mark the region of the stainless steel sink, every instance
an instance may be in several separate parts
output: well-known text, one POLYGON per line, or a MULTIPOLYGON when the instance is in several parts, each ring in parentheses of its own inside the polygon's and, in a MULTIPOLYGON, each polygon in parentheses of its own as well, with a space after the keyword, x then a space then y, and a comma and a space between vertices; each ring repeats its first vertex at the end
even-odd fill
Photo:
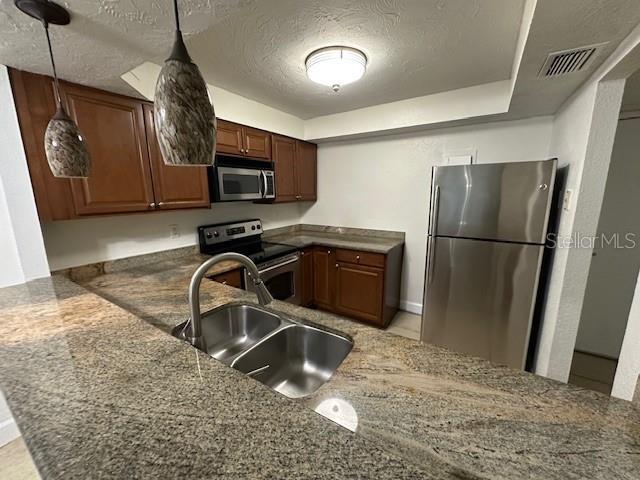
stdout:
MULTIPOLYGON (((203 351, 221 361, 263 383, 279 393, 291 398, 304 397, 314 392, 328 380, 353 348, 353 342, 345 336, 301 324, 280 314, 276 314, 251 304, 229 304, 206 313, 201 316, 202 325, 203 351)), ((173 335, 183 339, 190 337, 189 321, 174 327, 173 335)))
MULTIPOLYGON (((202 315, 202 334, 204 341, 204 351, 213 357, 224 362, 228 363, 241 352, 246 350, 270 333, 280 327, 282 323, 281 319, 276 315, 252 305, 246 304, 233 304, 215 309, 202 315)), ((174 328, 174 335, 184 339, 189 327, 186 322, 174 328)))
POLYGON ((314 392, 327 381, 352 349, 353 343, 345 337, 315 328, 298 324, 286 326, 258 343, 237 357, 230 366, 252 377, 287 397, 296 398, 307 396, 314 392))

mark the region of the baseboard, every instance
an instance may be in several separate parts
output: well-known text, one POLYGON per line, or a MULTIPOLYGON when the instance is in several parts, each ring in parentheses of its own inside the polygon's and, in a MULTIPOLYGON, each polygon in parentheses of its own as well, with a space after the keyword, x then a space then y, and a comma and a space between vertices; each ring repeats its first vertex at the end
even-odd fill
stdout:
POLYGON ((16 423, 13 418, 10 418, 0 423, 0 447, 1 447, 16 439, 20 437, 20 433, 16 423))
POLYGON ((405 300, 401 300, 399 304, 399 308, 402 310, 419 315, 421 315, 423 306, 421 303, 407 301, 405 300))

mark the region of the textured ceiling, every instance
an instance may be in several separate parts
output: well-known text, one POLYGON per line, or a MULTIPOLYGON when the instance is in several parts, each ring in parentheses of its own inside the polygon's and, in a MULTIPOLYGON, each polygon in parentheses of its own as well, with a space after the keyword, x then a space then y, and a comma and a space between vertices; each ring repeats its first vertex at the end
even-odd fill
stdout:
MULTIPOLYGON (((190 52, 209 83, 305 118, 485 83, 509 78, 522 14, 523 0, 180 0, 183 27, 190 52), (338 94, 308 81, 304 71, 304 59, 311 50, 331 44, 344 44, 362 49, 370 59, 368 72, 360 82, 344 87, 338 94)), ((62 2, 74 15, 68 27, 50 27, 61 78, 126 94, 138 94, 120 79, 121 74, 146 61, 161 63, 169 51, 173 38, 170 0, 74 0, 62 2)), ((39 73, 50 73, 41 25, 17 11, 10 0, 0 0, 0 63, 39 73)))
POLYGON ((328 0, 316 1, 281 0, 256 2, 235 10, 213 27, 188 39, 189 50, 208 80, 213 84, 305 118, 328 114, 500 80, 509 79, 523 10, 523 0, 328 0), (330 88, 311 83, 305 75, 304 60, 312 50, 334 44, 351 46, 363 50, 369 59, 368 71, 360 82, 343 87, 336 95, 330 88))

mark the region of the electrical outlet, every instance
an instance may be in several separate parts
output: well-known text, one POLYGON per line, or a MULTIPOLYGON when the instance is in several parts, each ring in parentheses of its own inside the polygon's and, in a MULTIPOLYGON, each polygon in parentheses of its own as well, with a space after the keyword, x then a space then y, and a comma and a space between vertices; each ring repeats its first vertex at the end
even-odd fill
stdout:
POLYGON ((177 224, 170 224, 169 227, 169 237, 172 239, 179 238, 180 236, 180 232, 177 224))
POLYGON ((570 189, 566 189, 564 193, 562 204, 562 206, 563 210, 569 212, 571 209, 571 202, 573 191, 570 189))

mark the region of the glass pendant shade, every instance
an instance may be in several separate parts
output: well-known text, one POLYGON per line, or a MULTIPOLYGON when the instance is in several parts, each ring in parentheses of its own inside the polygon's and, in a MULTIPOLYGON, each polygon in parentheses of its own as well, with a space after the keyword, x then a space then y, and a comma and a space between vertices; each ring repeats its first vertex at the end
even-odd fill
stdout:
POLYGON ((198 67, 191 61, 182 38, 179 26, 176 6, 176 39, 170 56, 164 63, 156 84, 154 103, 154 117, 157 136, 165 165, 186 166, 211 165, 214 161, 216 143, 215 116, 214 109, 210 101, 206 85, 198 67))
POLYGON ((48 124, 45 134, 45 150, 48 163, 52 172, 55 177, 88 177, 91 163, 89 154, 87 150, 84 138, 76 125, 67 114, 62 106, 58 105, 57 111, 48 124))

